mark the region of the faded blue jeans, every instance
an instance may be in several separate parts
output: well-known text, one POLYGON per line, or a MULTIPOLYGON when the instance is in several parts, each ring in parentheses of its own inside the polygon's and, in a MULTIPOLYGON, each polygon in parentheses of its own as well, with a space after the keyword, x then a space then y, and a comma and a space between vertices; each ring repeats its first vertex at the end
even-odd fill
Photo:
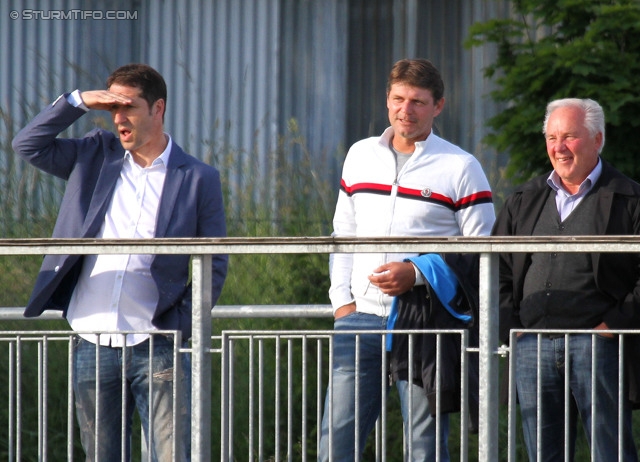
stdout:
MULTIPOLYGON (((359 334, 358 389, 358 423, 356 432, 356 336, 352 334, 335 334, 333 342, 333 386, 328 387, 323 414, 320 445, 318 456, 318 461, 352 461, 361 459, 367 437, 374 427, 381 410, 382 387, 388 387, 388 377, 382 377, 383 344, 381 334, 359 334), (330 417, 329 406, 333 400, 332 412, 330 417), (356 457, 356 440, 358 444, 356 457), (330 460, 330 445, 332 458, 330 460)), ((412 398, 410 403, 408 382, 402 381, 397 383, 405 427, 406 442, 411 438, 412 456, 411 460, 420 461, 435 461, 436 439, 436 423, 430 412, 427 398, 422 388, 412 384, 412 398), (411 404, 413 423, 408 422, 408 409, 411 404)), ((370 314, 354 312, 335 321, 334 331, 347 331, 386 330, 386 318, 370 314)), ((441 462, 449 461, 447 446, 448 428, 448 415, 441 415, 441 462)))
POLYGON ((524 437, 530 461, 536 461, 538 449, 541 454, 541 461, 555 461, 564 460, 565 444, 568 448, 570 460, 574 458, 577 420, 579 415, 594 454, 593 462, 609 462, 618 460, 618 412, 622 417, 621 441, 623 446, 622 461, 633 462, 638 460, 631 427, 632 420, 630 403, 627 399, 626 387, 623 391, 623 408, 618 410, 618 337, 607 338, 600 335, 578 334, 571 335, 567 350, 564 336, 556 338, 542 336, 540 340, 540 365, 541 396, 540 409, 541 423, 540 447, 537 447, 537 345, 538 335, 526 334, 518 338, 516 348, 516 384, 523 425, 524 437), (569 420, 566 424, 569 432, 569 441, 565 441, 565 373, 569 373, 569 420), (595 403, 592 399, 592 336, 596 345, 595 403), (592 417, 596 419, 595 434, 591 435, 592 417), (571 365, 567 371, 566 362, 571 365), (592 406, 596 408, 592 416, 592 406))
POLYGON ((183 401, 179 418, 180 433, 176 439, 176 456, 173 456, 173 339, 165 335, 153 335, 152 371, 150 375, 149 340, 134 346, 122 348, 99 346, 99 392, 96 398, 96 345, 78 337, 73 358, 73 383, 77 415, 81 436, 81 441, 88 460, 105 462, 130 460, 133 411, 137 409, 145 436, 149 441, 149 406, 152 401, 152 437, 149 449, 153 461, 190 461, 191 393, 191 364, 189 354, 181 354, 182 371, 177 374, 181 379, 183 401), (123 389, 123 352, 126 357, 124 388, 125 404, 122 403, 123 389), (149 400, 149 375, 154 377, 151 390, 153 400, 149 400), (122 431, 125 427, 125 441, 122 445, 122 431), (126 425, 122 424, 123 405, 126 425), (98 419, 96 423, 96 403, 98 408, 98 419))

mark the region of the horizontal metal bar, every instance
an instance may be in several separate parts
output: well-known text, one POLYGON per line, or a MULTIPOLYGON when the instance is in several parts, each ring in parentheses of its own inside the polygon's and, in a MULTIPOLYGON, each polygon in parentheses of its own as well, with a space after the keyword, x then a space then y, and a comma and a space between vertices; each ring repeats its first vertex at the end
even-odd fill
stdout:
MULTIPOLYGON (((333 311, 331 305, 220 305, 213 308, 211 312, 213 318, 288 318, 292 316, 307 318, 327 318, 333 316, 333 311)), ((58 320, 63 319, 61 311, 49 310, 44 312, 37 318, 24 318, 23 314, 25 307, 0 307, 0 321, 5 320, 16 320, 37 319, 58 320)))
POLYGON ((25 309, 24 307, 2 307, 0 310, 0 321, 17 320, 25 321, 26 320, 56 320, 63 319, 61 311, 48 310, 43 312, 39 317, 35 318, 26 318, 22 315, 25 309))
POLYGON ((292 316, 307 318, 322 318, 333 317, 333 310, 331 305, 222 305, 213 307, 211 312, 213 318, 288 318, 292 316))
POLYGON ((84 254, 238 254, 317 253, 354 253, 399 252, 403 253, 448 252, 492 253, 497 252, 640 252, 640 236, 626 236, 497 236, 475 237, 464 236, 446 237, 401 237, 367 238, 307 237, 221 238, 167 238, 133 239, 0 239, 0 255, 84 254))

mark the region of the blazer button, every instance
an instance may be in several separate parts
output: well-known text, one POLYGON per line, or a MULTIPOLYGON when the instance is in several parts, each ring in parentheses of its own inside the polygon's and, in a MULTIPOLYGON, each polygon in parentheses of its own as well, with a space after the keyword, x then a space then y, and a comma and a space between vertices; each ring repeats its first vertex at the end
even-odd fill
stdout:
POLYGON ((58 272, 60 268, 60 266, 56 266, 54 269, 54 272, 58 272))

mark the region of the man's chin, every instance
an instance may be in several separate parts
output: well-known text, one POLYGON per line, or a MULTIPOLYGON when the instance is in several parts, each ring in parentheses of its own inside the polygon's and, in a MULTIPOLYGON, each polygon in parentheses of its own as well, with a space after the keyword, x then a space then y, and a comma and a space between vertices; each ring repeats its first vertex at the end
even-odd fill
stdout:
POLYGON ((130 150, 132 149, 134 145, 133 144, 130 140, 122 139, 124 138, 120 137, 120 142, 122 146, 125 150, 130 150))
POLYGON ((412 133, 404 129, 395 129, 394 132, 394 134, 402 138, 408 139, 412 138, 412 133))
POLYGON ((394 134, 406 139, 410 140, 421 139, 426 139, 428 133, 422 133, 422 130, 417 130, 416 127, 398 126, 400 127, 394 127, 394 134))
POLYGON ((409 142, 414 143, 418 141, 423 141, 427 138, 428 134, 424 134, 417 132, 413 132, 404 131, 400 132, 395 132, 396 135, 398 135, 406 141, 409 142))

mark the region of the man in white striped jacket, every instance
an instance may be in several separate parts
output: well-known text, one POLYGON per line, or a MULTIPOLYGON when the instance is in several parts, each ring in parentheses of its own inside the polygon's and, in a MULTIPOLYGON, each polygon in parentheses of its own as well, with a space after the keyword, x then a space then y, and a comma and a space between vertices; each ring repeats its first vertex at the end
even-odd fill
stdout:
MULTIPOLYGON (((428 59, 400 60, 392 67, 387 86, 387 107, 391 126, 380 136, 362 140, 351 146, 344 163, 341 184, 333 222, 335 237, 406 236, 475 236, 490 235, 495 215, 489 183, 478 160, 467 152, 435 135, 432 130, 433 122, 444 106, 444 85, 439 72, 428 59)), ((381 335, 360 335, 359 346, 359 363, 355 365, 356 341, 354 335, 335 335, 334 341, 333 370, 325 404, 319 455, 319 460, 353 460, 361 457, 366 441, 380 412, 382 387, 381 372, 382 360, 381 335), (359 389, 355 390, 357 366, 359 389)), ((393 298, 424 282, 416 268, 406 259, 417 254, 333 254, 330 258, 330 297, 334 310, 336 330, 384 330, 393 298)), ((398 381, 407 441, 411 441, 412 459, 425 461, 436 460, 436 425, 423 390, 404 381, 398 381), (415 388, 408 400, 410 386, 415 388)), ((440 461, 448 460, 447 440, 448 420, 443 415, 440 425, 440 461)))

